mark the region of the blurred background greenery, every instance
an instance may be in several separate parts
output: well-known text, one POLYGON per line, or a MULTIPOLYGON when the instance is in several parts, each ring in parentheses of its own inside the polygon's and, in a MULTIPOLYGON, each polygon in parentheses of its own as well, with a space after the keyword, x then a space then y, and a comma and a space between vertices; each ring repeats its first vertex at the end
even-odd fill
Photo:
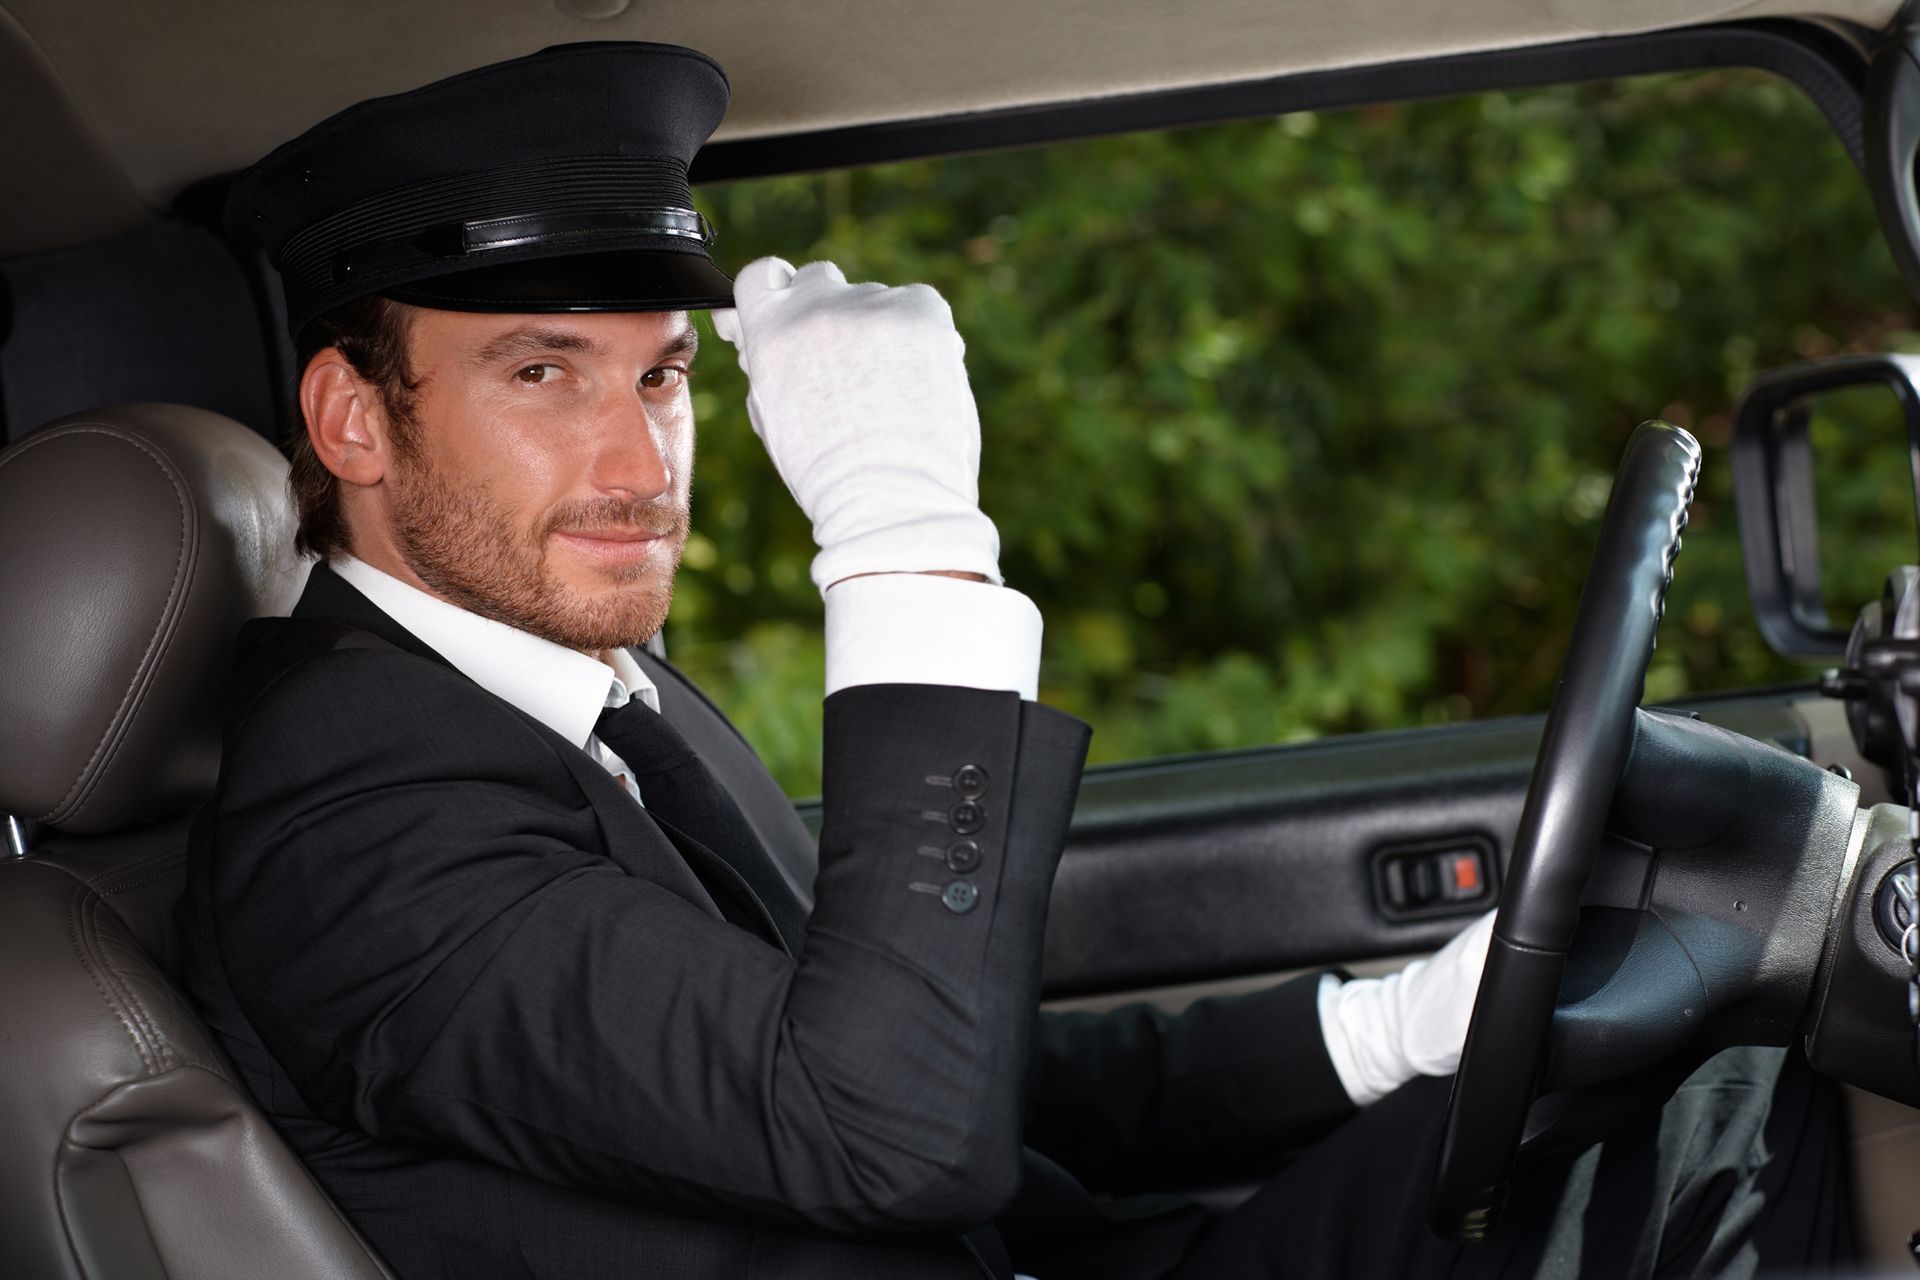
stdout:
MULTIPOLYGON (((1096 762, 1217 749, 1545 709, 1620 448, 1636 423, 1657 415, 1694 430, 1709 450, 1648 688, 1648 698, 1811 677, 1765 648, 1746 604, 1726 447, 1731 402, 1753 372, 1815 355, 1910 346, 1913 320, 1861 179, 1816 108, 1791 85, 1753 72, 1714 72, 1273 119, 1025 151, 702 188, 725 260, 831 258, 854 279, 931 282, 953 305, 983 423, 982 503, 1001 528, 1003 572, 1047 617, 1041 697, 1092 722, 1096 762)), ((822 647, 808 530, 752 437, 733 351, 708 331, 693 390, 700 427, 694 529, 667 634, 669 651, 733 716, 791 794, 818 790, 822 647)), ((1888 566, 1915 558, 1912 504, 1897 438, 1873 442, 1830 523, 1856 528, 1861 603, 1888 566)))

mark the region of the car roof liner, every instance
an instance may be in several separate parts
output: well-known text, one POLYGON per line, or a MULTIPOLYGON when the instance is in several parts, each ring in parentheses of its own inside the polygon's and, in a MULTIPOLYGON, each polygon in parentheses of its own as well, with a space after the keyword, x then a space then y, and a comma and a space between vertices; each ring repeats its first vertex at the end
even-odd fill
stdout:
MULTIPOLYGON (((0 166, 36 179, 0 225, 0 256, 85 242, 128 227, 196 182, 243 168, 280 143, 350 103, 561 42, 640 38, 688 45, 716 56, 733 80, 733 104, 715 142, 784 138, 901 122, 1114 100, 1625 36, 1736 18, 1743 21, 1799 14, 1805 0, 1632 0, 1467 0, 1421 15, 1394 0, 1356 0, 1336 6, 1293 0, 1213 0, 1174 7, 1150 0, 1040 5, 1014 0, 906 8, 877 0, 830 0, 808 5, 736 0, 673 7, 526 3, 522 0, 428 0, 371 11, 348 0, 266 6, 242 0, 163 0, 131 6, 100 0, 0 0, 0 108, 38 127, 0 136, 0 166)), ((1821 13, 1876 30, 1892 17, 1895 0, 1825 0, 1821 13)))

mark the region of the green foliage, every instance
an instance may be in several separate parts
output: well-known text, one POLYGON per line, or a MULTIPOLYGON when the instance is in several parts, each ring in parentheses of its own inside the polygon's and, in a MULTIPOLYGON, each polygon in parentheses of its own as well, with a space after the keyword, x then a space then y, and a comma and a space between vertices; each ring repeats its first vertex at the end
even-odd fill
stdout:
MULTIPOLYGON (((1042 696, 1093 723, 1095 760, 1125 759, 1541 709, 1547 704, 1618 452, 1636 422, 1658 415, 1695 430, 1710 450, 1648 696, 1806 677, 1759 641, 1746 603, 1725 446, 1730 402, 1754 371, 1810 355, 1883 346, 1908 325, 1904 299, 1861 181, 1816 109, 1793 88, 1755 73, 1712 73, 1258 121, 1054 148, 712 187, 699 193, 730 260, 833 258, 855 279, 931 282, 953 303, 984 427, 982 503, 1001 527, 1005 576, 1039 603, 1048 621, 1042 696)), ((712 690, 794 793, 818 788, 820 604, 808 577, 809 533, 750 434, 738 367, 711 331, 694 390, 702 430, 695 528, 669 631, 673 656, 712 690)), ((1864 511, 1887 501, 1878 481, 1855 499, 1864 511)), ((1876 475, 1905 480, 1892 452, 1876 475)))
POLYGON ((1844 627, 1864 601, 1881 594, 1889 567, 1916 561, 1915 495, 1892 463, 1907 447, 1907 427, 1900 403, 1886 386, 1873 384, 1823 393, 1812 400, 1808 427, 1814 462, 1814 481, 1823 592, 1830 621, 1844 627))

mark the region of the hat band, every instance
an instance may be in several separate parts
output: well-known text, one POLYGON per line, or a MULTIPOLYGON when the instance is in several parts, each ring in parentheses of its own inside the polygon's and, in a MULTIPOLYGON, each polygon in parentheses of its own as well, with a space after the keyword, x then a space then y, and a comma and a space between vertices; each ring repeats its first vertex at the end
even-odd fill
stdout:
POLYGON ((354 247, 334 255, 332 275, 336 284, 424 262, 463 258, 504 249, 563 243, 570 238, 614 233, 687 239, 711 246, 715 237, 711 224, 697 210, 675 207, 660 207, 513 216, 437 224, 407 236, 354 247))

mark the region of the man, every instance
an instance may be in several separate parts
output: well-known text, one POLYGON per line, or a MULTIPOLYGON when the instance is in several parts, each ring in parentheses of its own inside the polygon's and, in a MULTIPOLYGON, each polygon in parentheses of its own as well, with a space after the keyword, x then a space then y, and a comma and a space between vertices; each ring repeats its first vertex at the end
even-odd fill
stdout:
MULTIPOLYGON (((1085 726, 1034 704, 1040 621, 1030 601, 999 584, 996 532, 976 504, 979 428, 948 310, 930 290, 847 283, 832 266, 755 262, 729 288, 686 193, 686 164, 725 108, 725 77, 701 55, 660 45, 570 45, 348 110, 272 154, 235 186, 229 226, 263 244, 282 273, 302 365, 293 479, 305 547, 322 557, 292 618, 251 623, 236 676, 220 793, 200 824, 181 920, 188 986, 255 1095, 345 1212, 401 1276, 1011 1276, 1013 1257, 1040 1277, 1271 1274, 1276 1248, 1305 1259, 1292 1222, 1433 1127, 1437 1096, 1403 1090, 1341 1133, 1375 1151, 1337 1180, 1312 1160, 1204 1238, 1197 1208, 1167 1199, 1098 1201, 1082 1182, 1128 1182, 1165 1160, 1265 1168, 1418 1073, 1452 1070, 1485 943, 1484 921, 1426 965, 1380 983, 1314 977, 1168 1019, 1147 1010, 1035 1020, 1045 906, 1085 751, 1085 726), (694 308, 709 307, 750 377, 754 428, 815 531, 828 641, 823 831, 817 849, 751 753, 681 677, 637 648, 662 625, 686 528, 694 433, 686 392, 694 308)), ((1317 1268, 1454 1265, 1429 1237, 1355 1229, 1325 1235, 1317 1268)))

